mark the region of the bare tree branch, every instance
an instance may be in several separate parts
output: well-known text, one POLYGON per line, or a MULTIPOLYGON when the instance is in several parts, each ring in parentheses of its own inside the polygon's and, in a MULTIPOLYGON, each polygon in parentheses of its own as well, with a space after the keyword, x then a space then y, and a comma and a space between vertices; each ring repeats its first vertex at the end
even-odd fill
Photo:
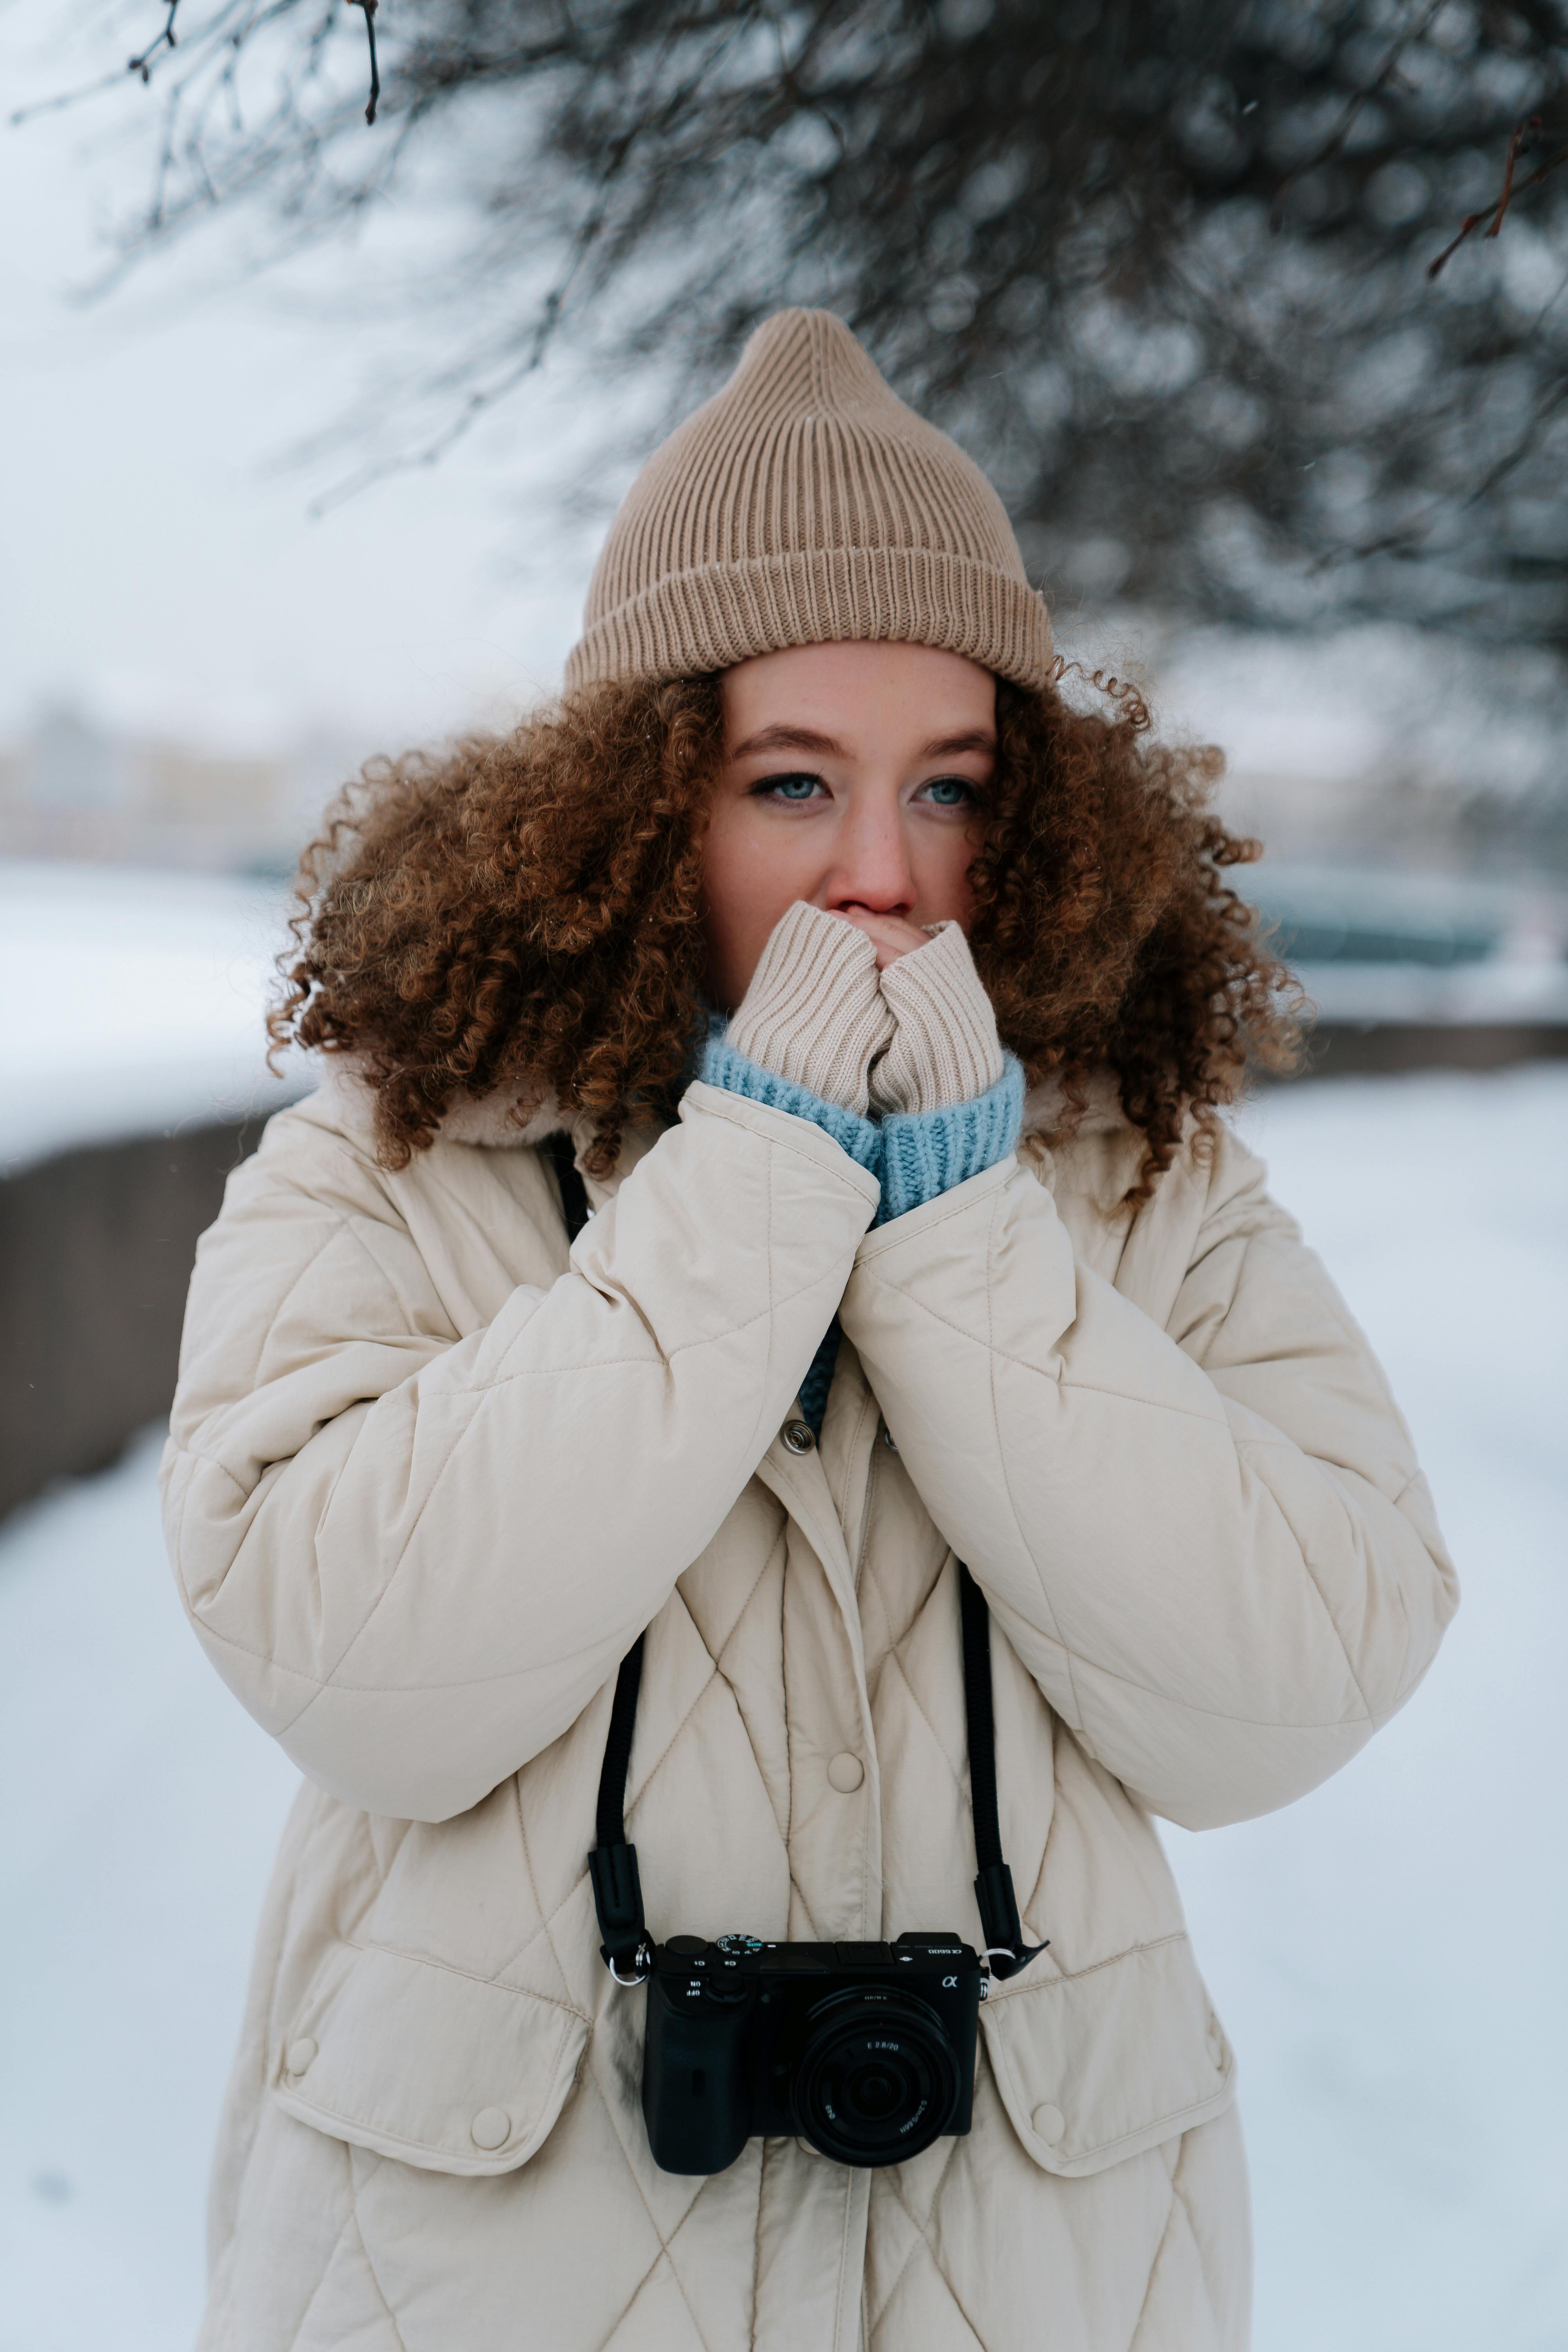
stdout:
POLYGON ((367 127, 375 123, 381 89, 374 26, 377 0, 350 0, 350 5, 360 6, 363 11, 369 54, 370 86, 364 118, 367 127))
POLYGON ((166 48, 172 52, 177 45, 174 25, 179 0, 166 0, 166 12, 164 24, 160 33, 142 52, 128 60, 127 70, 139 76, 143 84, 150 82, 153 61, 161 49, 166 48))

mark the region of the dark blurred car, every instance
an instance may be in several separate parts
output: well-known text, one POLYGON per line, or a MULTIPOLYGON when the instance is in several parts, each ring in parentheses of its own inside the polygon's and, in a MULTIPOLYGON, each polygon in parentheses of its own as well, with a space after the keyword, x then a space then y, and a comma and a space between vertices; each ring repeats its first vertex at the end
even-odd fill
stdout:
POLYGON ((1559 885, 1485 881, 1393 871, 1267 861, 1239 877, 1244 894, 1258 908, 1277 950, 1295 971, 1316 1011, 1315 1050, 1327 1068, 1388 1068, 1438 1064, 1475 1068, 1529 1057, 1568 1054, 1568 893, 1559 885))

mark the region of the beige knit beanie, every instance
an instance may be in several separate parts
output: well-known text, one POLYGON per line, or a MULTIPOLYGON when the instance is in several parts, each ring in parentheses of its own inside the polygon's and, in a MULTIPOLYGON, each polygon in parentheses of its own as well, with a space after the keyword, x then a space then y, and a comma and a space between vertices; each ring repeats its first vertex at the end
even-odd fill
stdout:
POLYGON ((583 636, 566 662, 568 691, 598 680, 657 680, 716 671, 760 653, 841 639, 898 641, 947 648, 1026 687, 1047 682, 1053 646, 1045 603, 1031 588, 1004 507, 980 470, 954 444, 896 398, 850 331, 828 311, 795 310, 775 314, 753 334, 730 383, 675 432, 647 463, 615 519, 590 586, 583 636))

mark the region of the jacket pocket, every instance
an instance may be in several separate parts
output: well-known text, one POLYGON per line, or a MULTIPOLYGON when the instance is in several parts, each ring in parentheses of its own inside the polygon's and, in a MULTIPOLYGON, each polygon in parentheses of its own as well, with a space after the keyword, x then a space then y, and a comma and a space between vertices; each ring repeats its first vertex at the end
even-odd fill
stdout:
POLYGON ((588 2038, 587 2017, 538 1994, 460 1973, 384 1948, 337 1946, 321 1969, 277 2058, 273 2095, 285 2111, 321 2132, 417 2167, 459 2175, 495 2175, 521 2167, 542 2146, 563 2106, 588 2038))
POLYGON ((981 2011, 986 2051, 1002 2099, 1024 2147, 1045 2170, 1069 2178, 1091 2174, 1184 2132, 1226 2109, 1234 2095, 1234 2056, 1214 2013, 1184 1932, 1137 1948, 1075 1976, 1057 1976, 1013 1991, 999 1990, 981 2011))

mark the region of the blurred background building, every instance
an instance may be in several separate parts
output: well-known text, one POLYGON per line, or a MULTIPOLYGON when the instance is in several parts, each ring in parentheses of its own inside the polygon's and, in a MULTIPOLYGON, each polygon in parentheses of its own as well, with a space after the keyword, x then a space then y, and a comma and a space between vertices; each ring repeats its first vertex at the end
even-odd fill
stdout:
POLYGON ((311 836, 331 797, 357 770, 363 750, 348 737, 318 733, 279 745, 254 728, 226 742, 122 733, 75 703, 43 705, 22 731, 0 745, 0 857, 49 858, 289 879, 301 845, 311 836))

